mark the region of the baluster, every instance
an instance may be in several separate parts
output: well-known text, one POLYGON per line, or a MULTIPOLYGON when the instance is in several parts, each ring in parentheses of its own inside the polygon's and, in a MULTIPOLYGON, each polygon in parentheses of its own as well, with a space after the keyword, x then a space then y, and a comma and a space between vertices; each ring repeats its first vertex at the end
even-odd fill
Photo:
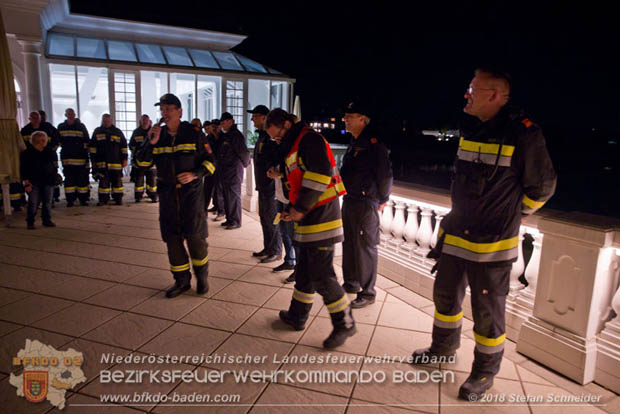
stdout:
POLYGON ((522 245, 524 240, 525 228, 521 226, 519 233, 518 256, 517 261, 513 263, 511 270, 510 277, 510 295, 514 294, 520 290, 524 288, 523 283, 519 281, 518 277, 519 278, 523 272, 525 268, 522 245))
POLYGON ((395 207, 395 213, 390 227, 391 233, 394 237, 397 243, 402 243, 402 239, 405 225, 405 219, 404 215, 405 203, 398 200, 395 207))
POLYGON ((380 225, 382 233, 387 237, 389 237, 391 224, 393 219, 392 206, 393 208, 394 202, 391 200, 389 200, 384 207, 380 225))
POLYGON ((407 213, 407 220, 405 226, 404 233, 404 237, 408 245, 416 246, 416 238, 418 231, 419 227, 418 222, 418 209, 417 205, 413 204, 408 204, 407 213))
POLYGON ((439 233, 440 225, 442 220, 445 213, 441 212, 435 211, 435 218, 436 220, 435 227, 431 241, 431 247, 433 248, 437 245, 439 233))
POLYGON ((527 287, 521 291, 518 299, 520 303, 533 310, 540 265, 541 255, 541 249, 543 236, 540 232, 536 234, 533 234, 534 239, 533 244, 533 250, 532 255, 525 272, 525 277, 528 283, 527 287))
POLYGON ((422 207, 420 227, 416 237, 416 240, 420 247, 416 252, 424 256, 428 253, 431 240, 433 232, 431 220, 432 213, 432 209, 427 207, 422 207))

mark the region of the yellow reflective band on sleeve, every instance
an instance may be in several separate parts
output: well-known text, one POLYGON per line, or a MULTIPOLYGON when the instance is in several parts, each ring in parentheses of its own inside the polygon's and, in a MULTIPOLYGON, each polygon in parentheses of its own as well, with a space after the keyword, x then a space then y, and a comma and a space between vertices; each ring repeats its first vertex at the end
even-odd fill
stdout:
POLYGON ((332 230, 337 228, 342 227, 342 219, 336 220, 319 224, 304 226, 297 226, 295 231, 299 234, 309 234, 332 230))
POLYGON ((463 315, 463 312, 461 312, 456 315, 445 315, 438 313, 440 312, 435 311, 435 313, 434 317, 439 320, 443 322, 456 322, 462 319, 463 315))
MULTIPOLYGON (((474 152, 479 152, 483 154, 491 154, 498 155, 500 144, 495 144, 483 143, 472 141, 466 140, 461 137, 459 147, 467 151, 474 152)), ((510 157, 514 154, 515 147, 510 145, 502 145, 501 155, 504 156, 510 157)))
POLYGON ((542 207, 545 203, 545 201, 540 202, 532 200, 528 196, 524 194, 522 201, 526 206, 534 210, 536 210, 542 207))
POLYGON ((10 194, 10 197, 8 197, 12 200, 16 200, 21 198, 24 194, 22 193, 13 193, 15 194, 10 194))
POLYGON ((201 259, 192 259, 192 264, 194 267, 199 266, 204 266, 208 261, 208 254, 205 258, 201 259))
POLYGON ((78 130, 63 130, 65 131, 60 131, 60 135, 63 136, 77 136, 81 137, 83 136, 83 132, 78 130))
POLYGON ((171 266, 170 268, 172 272, 177 272, 188 271, 190 268, 190 264, 188 263, 185 264, 177 266, 171 266))
POLYGON ((101 193, 105 194, 110 193, 111 190, 108 188, 98 188, 98 193, 101 193))
POLYGON ((89 147, 89 152, 93 154, 96 154, 97 151, 96 148, 92 147, 89 147))
POLYGON ((328 185, 329 184, 331 180, 331 176, 324 175, 320 174, 310 171, 305 171, 303 178, 318 182, 324 184, 328 185))
POLYGON ((308 304, 312 304, 314 295, 313 293, 307 293, 294 289, 293 295, 293 299, 294 299, 300 302, 308 304))
POLYGON ((122 149, 121 147, 121 152, 126 154, 128 151, 128 149, 123 147, 122 149))
POLYGON ((114 167, 118 168, 122 166, 121 165, 120 163, 108 163, 108 167, 114 167))
POLYGON ((71 186, 69 187, 65 187, 65 192, 74 192, 78 189, 77 188, 76 186, 71 186))
POLYGON ((135 191, 140 191, 141 193, 144 189, 144 186, 136 186, 135 189, 135 191))
POLYGON ((205 167, 211 174, 213 174, 215 170, 215 166, 210 161, 204 160, 201 165, 205 167))
POLYGON ((445 244, 456 246, 476 253, 488 253, 511 249, 518 247, 518 235, 512 238, 491 243, 479 243, 471 242, 457 236, 446 234, 444 241, 445 244))
POLYGON ((338 196, 338 194, 343 192, 346 190, 343 182, 339 182, 334 186, 327 189, 322 193, 317 202, 321 202, 329 198, 333 198, 337 196, 338 196))
POLYGON ((174 147, 174 151, 195 151, 196 149, 196 144, 179 144, 174 147))
POLYGON ((153 191, 153 192, 157 191, 157 186, 151 186, 147 184, 147 190, 149 191, 153 191))
POLYGON ((333 313, 337 313, 342 311, 348 307, 350 302, 349 301, 348 297, 346 294, 338 300, 329 304, 327 304, 328 311, 330 314, 333 313))
POLYGON ((489 338, 482 336, 478 334, 474 331, 475 341, 480 344, 489 347, 493 347, 498 346, 504 343, 505 341, 506 334, 503 334, 496 338, 489 338))
POLYGON ((105 168, 106 164, 106 162, 97 162, 96 165, 96 167, 103 168, 105 168))
POLYGON ((153 154, 160 154, 167 153, 171 153, 173 152, 173 148, 171 147, 155 147, 157 148, 153 148, 153 154))
POLYGON ((152 165, 152 162, 144 162, 138 161, 137 163, 139 167, 148 167, 152 165))

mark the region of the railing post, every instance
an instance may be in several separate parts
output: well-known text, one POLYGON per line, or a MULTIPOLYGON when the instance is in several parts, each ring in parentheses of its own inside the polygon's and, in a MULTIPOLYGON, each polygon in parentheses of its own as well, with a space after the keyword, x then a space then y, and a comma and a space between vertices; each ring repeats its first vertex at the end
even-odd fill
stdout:
POLYGON ((613 275, 612 266, 616 251, 611 247, 614 235, 614 227, 607 221, 595 216, 581 213, 565 213, 552 217, 542 217, 538 223, 538 229, 544 237, 536 237, 534 243, 534 254, 540 254, 540 265, 537 279, 529 266, 525 273, 530 285, 520 293, 518 303, 529 303, 533 300, 533 313, 521 327, 517 347, 519 352, 553 369, 582 384, 590 383, 595 377, 597 354, 597 337, 605 323, 605 311, 611 302, 613 275))
POLYGON ((427 207, 422 207, 421 218, 422 216, 420 227, 416 239, 420 247, 416 252, 424 257, 430 250, 430 245, 433 232, 431 220, 432 213, 432 209, 427 207))
POLYGON ((405 207, 405 203, 401 201, 396 202, 396 203, 394 216, 390 227, 390 231, 393 237, 390 241, 391 247, 398 248, 399 244, 403 244, 403 236, 405 225, 405 218, 404 213, 405 207))
POLYGON ((615 313, 615 317, 611 320, 605 323, 603 331, 598 335, 597 342, 597 363, 594 381, 620 394, 620 250, 616 250, 616 257, 613 265, 614 279, 614 294, 611 301, 609 314, 615 313))
POLYGON ((390 229, 391 231, 391 224, 393 219, 393 215, 392 208, 394 206, 394 202, 391 200, 389 200, 384 207, 383 212, 381 217, 380 226, 382 234, 380 236, 382 246, 385 245, 386 241, 391 238, 390 229))
POLYGON ((444 213, 440 211, 435 211, 435 217, 436 221, 434 230, 433 235, 431 241, 431 246, 433 249, 436 245, 438 241, 439 230, 440 228, 441 222, 445 213, 444 213))

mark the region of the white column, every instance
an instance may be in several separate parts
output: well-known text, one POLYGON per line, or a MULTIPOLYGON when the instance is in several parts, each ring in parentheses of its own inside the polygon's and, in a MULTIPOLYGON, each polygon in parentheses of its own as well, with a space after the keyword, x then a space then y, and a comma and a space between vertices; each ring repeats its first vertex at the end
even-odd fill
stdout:
POLYGON ((257 211, 258 199, 258 193, 255 189, 254 174, 254 161, 252 158, 250 164, 245 168, 244 173, 244 180, 242 181, 241 196, 242 208, 247 211, 252 212, 257 211))
POLYGON ((18 39, 18 43, 21 45, 24 58, 24 65, 26 81, 26 91, 27 101, 26 112, 37 111, 35 110, 43 109, 42 100, 42 89, 40 61, 42 46, 41 41, 26 40, 18 39))
POLYGON ((604 330, 598 335, 597 342, 597 363, 595 375, 595 382, 608 388, 617 393, 620 393, 620 252, 617 252, 615 262, 613 266, 614 272, 614 277, 615 293, 611 301, 610 310, 615 313, 615 317, 611 320, 606 322, 604 330))
POLYGON ((517 351, 549 367, 582 384, 588 383, 594 380, 597 362, 597 336, 603 328, 606 321, 604 317, 611 302, 612 283, 614 278, 612 265, 616 252, 611 246, 614 239, 615 227, 604 218, 575 212, 539 219, 538 230, 544 235, 542 249, 537 252, 536 248, 540 249, 541 238, 536 237, 534 255, 541 254, 538 278, 532 278, 529 266, 525 273, 530 284, 519 297, 518 301, 534 299, 533 315, 521 326, 517 347, 517 351))
POLYGON ((420 228, 419 229, 416 239, 420 247, 416 252, 424 257, 430 250, 430 245, 433 233, 431 218, 432 214, 432 209, 427 207, 422 207, 420 228))
POLYGON ((384 207, 382 215, 380 224, 382 235, 382 239, 390 238, 391 225, 393 218, 393 214, 392 207, 394 206, 394 202, 391 200, 389 200, 384 207))
POLYGON ((402 239, 404 231, 405 225, 405 218, 404 213, 405 207, 405 203, 401 201, 397 201, 395 208, 395 213, 390 227, 390 231, 394 238, 396 243, 402 243, 403 239, 402 239))
POLYGON ((517 261, 513 263, 511 270, 510 277, 510 294, 512 295, 525 287, 518 279, 523 273, 525 266, 522 246, 524 238, 525 230, 522 226, 519 233, 518 256, 517 261))
POLYGON ((431 246, 433 249, 436 245, 438 241, 439 230, 440 228, 441 222, 443 218, 444 213, 442 212, 435 211, 435 217, 436 221, 435 223, 435 227, 431 241, 431 246))
POLYGON ((418 231, 419 227, 418 222, 418 209, 417 205, 413 204, 408 204, 407 213, 407 220, 405 226, 404 233, 404 237, 408 245, 415 246, 416 244, 416 238, 418 231))
POLYGON ((528 283, 528 286, 520 292, 517 302, 521 305, 533 311, 536 297, 536 292, 540 268, 541 256, 541 251, 543 235, 540 232, 532 235, 534 237, 533 246, 533 251, 525 273, 525 277, 528 283))

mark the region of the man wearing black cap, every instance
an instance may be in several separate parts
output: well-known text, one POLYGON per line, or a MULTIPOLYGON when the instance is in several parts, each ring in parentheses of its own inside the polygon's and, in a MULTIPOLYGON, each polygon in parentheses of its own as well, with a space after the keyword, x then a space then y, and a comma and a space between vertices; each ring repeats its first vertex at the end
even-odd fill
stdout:
POLYGON ((275 196, 275 184, 273 179, 267 176, 267 172, 274 162, 277 153, 278 147, 277 143, 271 139, 264 129, 266 117, 269 112, 268 108, 263 105, 258 105, 252 110, 246 111, 252 115, 251 118, 258 133, 258 139, 255 145, 253 156, 254 160, 254 173, 256 185, 256 189, 259 194, 259 215, 263 234, 264 246, 263 250, 253 253, 253 256, 261 259, 261 263, 269 263, 280 259, 282 251, 282 241, 277 226, 273 224, 277 213, 277 206, 275 196))
POLYGON ((243 178, 244 168, 248 166, 250 161, 250 155, 246 144, 246 140, 244 136, 238 129, 231 114, 225 111, 221 116, 220 123, 222 130, 218 151, 218 178, 222 190, 224 201, 224 208, 226 216, 226 220, 222 225, 226 230, 236 229, 241 227, 241 185, 243 178))
POLYGON ((392 186, 392 171, 387 148, 379 140, 371 127, 368 108, 356 103, 351 103, 346 107, 344 119, 346 128, 353 138, 343 159, 341 174, 347 193, 343 199, 342 214, 345 239, 343 243, 343 266, 344 288, 347 293, 357 295, 350 305, 354 308, 360 308, 374 303, 376 294, 374 287, 377 274, 377 245, 379 241, 379 213, 389 199, 392 186))
POLYGON ((146 163, 152 162, 157 166, 158 174, 157 192, 159 196, 160 228, 163 240, 166 244, 172 273, 176 284, 166 291, 166 296, 171 299, 190 289, 190 256, 197 282, 197 293, 204 294, 208 292, 208 255, 206 238, 208 234, 205 215, 202 177, 212 175, 215 169, 212 153, 204 135, 198 131, 188 122, 181 122, 182 111, 179 99, 174 94, 164 94, 158 103, 165 126, 156 125, 152 127, 147 142, 137 150, 136 158, 139 162, 146 163), (189 253, 185 250, 184 241, 186 241, 189 253))

